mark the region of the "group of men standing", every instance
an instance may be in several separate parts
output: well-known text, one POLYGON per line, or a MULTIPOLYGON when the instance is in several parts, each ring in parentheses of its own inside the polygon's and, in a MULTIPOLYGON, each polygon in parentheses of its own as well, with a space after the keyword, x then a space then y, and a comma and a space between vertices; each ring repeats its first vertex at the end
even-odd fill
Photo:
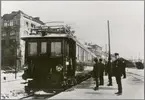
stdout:
POLYGON ((117 85, 118 85, 118 92, 114 94, 121 95, 122 93, 122 85, 121 78, 123 74, 124 77, 122 78, 126 78, 126 73, 125 71, 126 65, 125 61, 119 58, 119 54, 117 53, 115 53, 115 61, 112 62, 108 61, 108 63, 103 64, 102 59, 99 59, 99 60, 96 58, 94 59, 95 63, 93 69, 93 76, 96 82, 96 88, 95 86, 94 90, 98 90, 99 89, 99 85, 104 85, 104 71, 107 76, 108 73, 108 78, 109 82, 108 86, 112 86, 113 85, 112 82, 112 76, 115 76, 117 85))

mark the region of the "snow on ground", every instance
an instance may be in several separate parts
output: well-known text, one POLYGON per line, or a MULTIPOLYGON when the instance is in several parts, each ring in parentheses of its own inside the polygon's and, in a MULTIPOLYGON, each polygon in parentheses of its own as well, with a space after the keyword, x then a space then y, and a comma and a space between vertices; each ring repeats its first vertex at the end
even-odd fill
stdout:
POLYGON ((15 73, 4 73, 3 69, 1 72, 1 83, 10 81, 21 80, 22 78, 21 77, 23 73, 22 71, 17 73, 17 76, 15 80, 15 73), (4 77, 6 77, 6 80, 4 80, 4 77))
POLYGON ((90 79, 85 82, 81 83, 81 85, 79 85, 69 90, 71 91, 66 91, 54 96, 48 99, 71 99, 69 98, 74 99, 143 99, 144 97, 144 85, 143 83, 131 85, 130 84, 128 79, 125 80, 125 78, 122 83, 123 83, 123 94, 120 96, 115 95, 114 93, 117 92, 117 86, 114 80, 113 84, 114 85, 110 87, 106 86, 107 82, 108 81, 106 81, 104 86, 100 86, 99 91, 94 91, 93 89, 95 85, 93 82, 94 82, 93 79, 90 79), (90 85, 87 84, 91 83, 90 84, 90 85))
POLYGON ((140 69, 132 68, 126 68, 126 72, 130 72, 141 76, 144 76, 144 69, 140 69))
POLYGON ((15 80, 15 74, 13 73, 2 73, 5 71, 1 71, 1 99, 15 99, 25 96, 23 95, 27 95, 24 93, 24 84, 22 84, 20 83, 25 81, 21 79, 23 78, 21 77, 23 73, 24 72, 19 72, 17 73, 17 77, 15 80), (5 81, 3 77, 6 77, 6 79, 5 81))
MULTIPOLYGON (((73 88, 72 88, 67 91, 61 93, 51 98, 54 99, 71 99, 69 98, 76 99, 80 98, 83 99, 100 99, 98 98, 105 99, 118 98, 122 99, 126 98, 125 99, 129 98, 131 99, 133 98, 140 99, 144 98, 144 84, 130 76, 127 76, 127 79, 123 79, 123 95, 121 96, 117 96, 113 93, 117 91, 117 86, 115 82, 115 80, 113 77, 114 82, 113 87, 110 87, 106 86, 108 80, 106 76, 105 77, 105 86, 101 86, 99 91, 94 91, 93 88, 95 85, 93 80, 91 79, 90 79, 87 81, 83 82, 83 86, 82 84, 78 85, 73 88)), ((18 99, 22 97, 26 96, 26 93, 24 93, 24 84, 20 84, 25 81, 23 80, 22 80, 21 76, 23 72, 21 72, 17 73, 17 79, 15 79, 15 74, 10 73, 8 74, 3 73, 3 71, 1 71, 1 99, 18 99), (6 78, 6 80, 3 79, 4 75, 6 78)), ((135 74, 143 75, 144 77, 144 70, 131 69, 129 68, 128 67, 127 72, 137 73, 135 74)), ((41 94, 41 92, 38 92, 38 94, 41 94)))
POLYGON ((21 84, 21 81, 13 81, 11 82, 2 83, 1 86, 1 99, 17 99, 22 97, 26 95, 24 92, 24 84, 21 84))
MULTIPOLYGON (((117 86, 115 78, 113 76, 113 86, 110 87, 106 86, 108 84, 108 80, 107 76, 104 77, 105 85, 99 87, 99 91, 94 91, 93 88, 95 87, 95 83, 93 79, 91 78, 86 81, 85 81, 78 85, 73 87, 70 89, 66 91, 62 92, 61 93, 50 98, 48 99, 71 99, 69 98, 74 99, 144 99, 144 82, 137 79, 133 77, 128 74, 127 73, 127 77, 126 79, 122 79, 123 94, 120 96, 115 95, 114 93, 117 92, 117 86)), ((134 73, 140 74, 144 73, 144 70, 140 71, 142 70, 132 69, 134 70, 130 69, 127 69, 127 72, 131 72, 132 71, 134 73)))

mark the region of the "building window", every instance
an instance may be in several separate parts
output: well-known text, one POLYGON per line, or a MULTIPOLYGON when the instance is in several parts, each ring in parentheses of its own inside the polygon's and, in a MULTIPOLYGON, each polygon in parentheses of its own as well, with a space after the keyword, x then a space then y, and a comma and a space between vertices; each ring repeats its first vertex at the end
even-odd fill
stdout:
POLYGON ((9 40, 10 46, 15 46, 16 44, 16 40, 15 39, 11 39, 9 40))
POLYGON ((31 28, 34 28, 34 24, 31 24, 31 28))
POLYGON ((11 32, 10 35, 15 35, 15 32, 11 32))
POLYGON ((10 26, 13 26, 13 21, 10 21, 10 26))
POLYGON ((33 55, 37 55, 37 43, 35 42, 29 42, 28 45, 28 55, 32 56, 33 55))
POLYGON ((47 42, 41 42, 41 54, 43 54, 47 53, 47 42))
POLYGON ((5 21, 4 26, 8 26, 7 21, 6 23, 5 21))
POLYGON ((13 25, 17 25, 17 21, 15 19, 13 22, 13 25))
POLYGON ((10 26, 10 21, 7 21, 7 26, 10 26))
POLYGON ((51 56, 61 56, 61 42, 51 42, 51 56))
POLYGON ((29 25, 29 23, 27 21, 26 24, 27 28, 29 25))
POLYGON ((6 33, 2 33, 3 38, 5 35, 6 37, 6 33))
POLYGON ((6 41, 4 40, 2 40, 2 46, 4 46, 6 41))

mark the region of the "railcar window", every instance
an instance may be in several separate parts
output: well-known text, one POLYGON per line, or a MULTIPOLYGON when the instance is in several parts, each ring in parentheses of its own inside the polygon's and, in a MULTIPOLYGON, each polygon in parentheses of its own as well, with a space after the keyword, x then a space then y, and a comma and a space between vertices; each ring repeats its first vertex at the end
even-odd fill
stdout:
POLYGON ((84 49, 82 49, 82 51, 81 60, 84 61, 84 49))
POLYGON ((86 61, 86 51, 84 49, 84 61, 86 61))
POLYGON ((51 42, 51 56, 61 56, 61 42, 51 42))
POLYGON ((45 54, 47 51, 47 42, 41 42, 41 54, 45 54))
POLYGON ((81 62, 81 48, 79 46, 79 59, 81 62))
POLYGON ((86 52, 86 58, 85 58, 87 62, 88 60, 88 52, 86 52))
POLYGON ((69 44, 67 44, 67 56, 69 56, 69 44))
POLYGON ((37 55, 37 43, 35 42, 29 42, 28 45, 28 54, 31 55, 37 55))
POLYGON ((76 46, 76 54, 77 60, 79 57, 79 48, 77 44, 76 46))

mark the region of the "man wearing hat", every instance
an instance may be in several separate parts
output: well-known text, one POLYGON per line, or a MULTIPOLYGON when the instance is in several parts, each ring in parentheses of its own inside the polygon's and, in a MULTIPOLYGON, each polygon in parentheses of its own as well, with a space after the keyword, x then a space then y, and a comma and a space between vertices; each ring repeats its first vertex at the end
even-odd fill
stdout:
POLYGON ((122 85, 121 81, 122 71, 122 62, 119 58, 119 54, 117 53, 115 53, 115 58, 116 60, 114 62, 114 73, 116 80, 116 81, 118 85, 118 92, 114 94, 121 95, 122 93, 122 85))
POLYGON ((95 63, 93 67, 93 77, 95 78, 96 84, 96 88, 95 86, 94 90, 98 90, 99 88, 98 80, 99 76, 99 69, 100 71, 98 64, 98 59, 96 57, 94 60, 95 63))

